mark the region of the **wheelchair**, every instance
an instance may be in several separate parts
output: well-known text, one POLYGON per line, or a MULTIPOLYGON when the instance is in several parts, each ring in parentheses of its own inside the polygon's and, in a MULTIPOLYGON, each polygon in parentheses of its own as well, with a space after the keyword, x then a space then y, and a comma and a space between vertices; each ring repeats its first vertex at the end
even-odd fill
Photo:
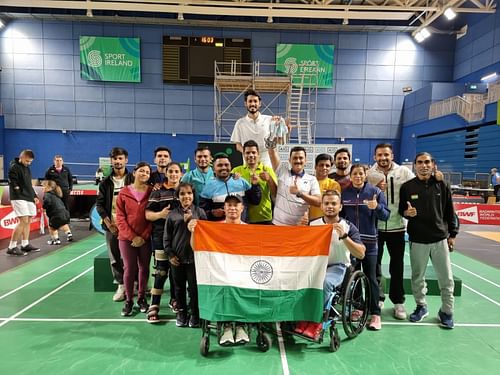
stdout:
POLYGON ((364 329, 366 325, 368 317, 369 304, 371 293, 369 280, 365 274, 361 271, 355 270, 353 266, 349 266, 346 271, 342 284, 336 288, 326 303, 322 320, 322 331, 316 339, 303 335, 294 331, 295 323, 291 322, 282 323, 282 331, 287 334, 320 344, 322 344, 328 334, 330 338, 329 350, 334 353, 339 349, 341 341, 337 325, 340 320, 342 323, 343 329, 348 339, 352 339, 358 336, 364 329))
MULTIPOLYGON (((201 323, 202 336, 200 342, 200 354, 205 357, 208 355, 210 346, 210 335, 212 330, 215 330, 218 344, 223 332, 223 328, 224 324, 220 322, 215 323, 207 320, 202 320, 201 323)), ((272 347, 272 341, 270 335, 264 331, 264 323, 251 324, 247 323, 245 324, 250 341, 252 341, 252 330, 256 331, 256 337, 255 339, 257 347, 261 352, 266 352, 272 347)), ((221 345, 222 346, 240 346, 248 344, 246 343, 232 343, 221 345)))

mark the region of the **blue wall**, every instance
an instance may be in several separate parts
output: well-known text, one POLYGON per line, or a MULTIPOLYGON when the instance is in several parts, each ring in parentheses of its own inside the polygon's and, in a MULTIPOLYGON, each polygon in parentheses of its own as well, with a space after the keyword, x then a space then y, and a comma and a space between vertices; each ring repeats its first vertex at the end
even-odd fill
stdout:
MULTIPOLYGON (((58 130, 87 131, 91 144, 100 145, 101 132, 124 132, 134 139, 135 134, 176 134, 179 142, 192 142, 186 135, 205 138, 213 135, 213 88, 209 86, 187 86, 162 84, 162 68, 161 43, 163 35, 199 35, 206 34, 225 37, 244 37, 252 39, 252 59, 274 64, 276 43, 322 43, 335 45, 335 88, 320 91, 317 103, 317 143, 338 143, 340 138, 355 145, 354 155, 364 162, 370 161, 373 143, 382 140, 390 140, 398 148, 403 100, 402 88, 408 86, 416 90, 434 81, 448 81, 452 79, 454 41, 448 37, 434 37, 432 41, 423 45, 416 44, 409 34, 392 32, 362 33, 335 32, 242 30, 215 28, 211 29, 93 23, 18 20, 9 23, 0 35, 1 95, 7 129, 58 130), (142 83, 136 84, 94 82, 81 80, 79 70, 79 48, 78 39, 80 35, 141 37, 142 69, 142 83)), ((279 113, 284 111, 284 101, 271 109, 279 113)), ((5 142, 11 144, 15 141, 10 138, 15 133, 7 132, 5 142)), ((24 139, 32 139, 36 142, 38 137, 31 134, 24 139)), ((109 146, 98 154, 106 154, 109 146)), ((23 141, 14 148, 23 148, 23 141)), ((6 156, 11 157, 9 149, 5 151, 6 156)), ((123 144, 133 144, 133 139, 123 144)))

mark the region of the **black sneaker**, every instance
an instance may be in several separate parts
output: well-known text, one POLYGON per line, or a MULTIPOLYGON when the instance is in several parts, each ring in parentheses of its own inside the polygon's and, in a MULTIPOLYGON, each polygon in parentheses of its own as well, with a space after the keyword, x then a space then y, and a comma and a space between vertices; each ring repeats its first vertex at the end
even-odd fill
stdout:
POLYGON ((137 301, 137 304, 139 307, 140 312, 145 313, 148 311, 149 307, 149 305, 144 297, 143 298, 139 298, 137 301))
POLYGON ((131 316, 132 314, 134 303, 133 301, 126 301, 122 309, 121 314, 123 316, 131 316))
POLYGON ((189 327, 192 328, 199 328, 200 326, 199 316, 191 315, 189 321, 189 327))
POLYGON ((17 247, 13 247, 15 248, 8 248, 6 253, 13 256, 27 256, 28 254, 27 252, 23 251, 17 247))
POLYGON ((21 250, 25 252, 39 252, 40 250, 40 248, 38 248, 30 244, 27 245, 22 247, 21 246, 21 250))
POLYGON ((188 318, 187 313, 183 311, 179 311, 176 316, 176 326, 179 327, 187 327, 188 325, 188 318))

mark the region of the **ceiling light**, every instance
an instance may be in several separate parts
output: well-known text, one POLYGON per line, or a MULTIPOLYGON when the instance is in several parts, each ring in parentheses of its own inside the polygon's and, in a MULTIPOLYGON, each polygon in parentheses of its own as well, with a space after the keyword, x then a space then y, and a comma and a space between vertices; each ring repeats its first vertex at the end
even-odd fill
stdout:
POLYGON ((423 35, 422 35, 420 31, 418 32, 414 35, 415 40, 419 43, 420 43, 425 39, 423 35))
POLYGON ((178 17, 176 18, 180 21, 183 21, 184 20, 183 13, 178 13, 178 17))
POLYGON ((427 28, 424 28, 420 31, 421 33, 425 40, 426 39, 432 34, 428 31, 428 29, 427 28))
POLYGON ((273 17, 272 16, 268 16, 267 21, 267 23, 273 23, 273 17))
POLYGON ((451 8, 447 8, 444 12, 444 14, 447 19, 447 20, 451 20, 455 18, 457 15, 455 11, 451 8))
POLYGON ((490 82, 496 79, 497 79, 497 73, 495 72, 493 73, 492 73, 482 77, 480 80, 483 82, 490 82))
POLYGON ((349 20, 346 18, 344 18, 342 24, 343 25, 348 25, 349 24, 349 20))
POLYGON ((93 14, 92 9, 87 9, 86 16, 89 17, 93 17, 93 14))

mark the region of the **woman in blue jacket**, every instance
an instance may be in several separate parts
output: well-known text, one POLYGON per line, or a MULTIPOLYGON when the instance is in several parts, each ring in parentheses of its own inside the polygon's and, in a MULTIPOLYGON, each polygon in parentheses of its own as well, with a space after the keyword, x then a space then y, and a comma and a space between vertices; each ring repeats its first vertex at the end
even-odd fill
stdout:
MULTIPOLYGON (((359 164, 354 164, 351 168, 350 173, 351 185, 342 192, 342 201, 343 207, 341 216, 354 224, 359 230, 362 241, 366 248, 365 258, 361 262, 363 270, 369 280, 371 288, 370 311, 372 316, 367 328, 373 330, 381 330, 380 308, 378 304, 379 296, 378 284, 376 279, 377 245, 377 220, 385 221, 389 218, 390 212, 388 208, 384 194, 379 188, 366 182, 366 166, 359 164)), ((355 319, 357 311, 355 311, 352 318, 355 319)))

